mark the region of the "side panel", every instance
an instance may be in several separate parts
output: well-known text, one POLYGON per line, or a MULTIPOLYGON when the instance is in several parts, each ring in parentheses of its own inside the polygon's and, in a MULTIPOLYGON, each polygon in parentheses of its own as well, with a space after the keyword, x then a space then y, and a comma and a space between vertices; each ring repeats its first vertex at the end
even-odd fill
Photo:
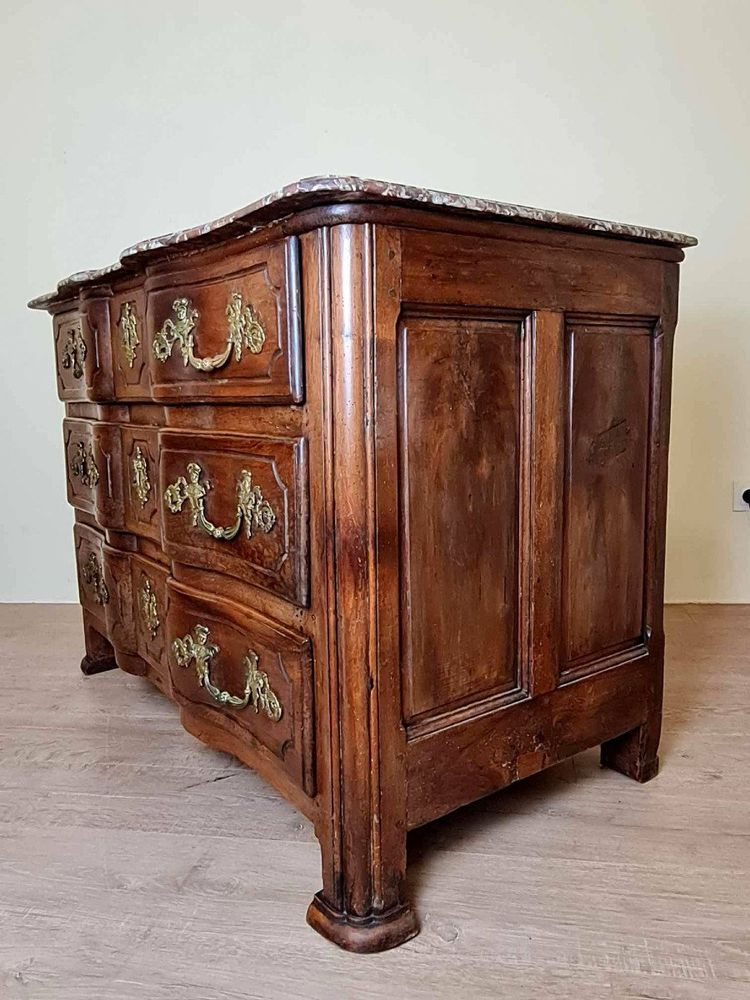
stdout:
POLYGON ((650 412, 653 322, 635 320, 629 323, 604 318, 598 322, 574 319, 567 324, 567 356, 568 388, 563 573, 563 672, 574 670, 605 655, 643 643, 650 412))
POLYGON ((402 579, 402 658, 404 710, 407 723, 438 709, 454 706, 471 697, 518 687, 519 480, 522 320, 480 319, 436 314, 403 317, 399 330, 399 414, 401 502, 400 506, 402 579))
POLYGON ((661 616, 667 411, 665 407, 676 299, 675 264, 608 249, 599 250, 401 231, 398 391, 398 432, 392 448, 398 456, 402 717, 407 733, 408 824, 411 828, 595 744, 607 744, 606 761, 643 781, 656 771, 662 665, 661 616))

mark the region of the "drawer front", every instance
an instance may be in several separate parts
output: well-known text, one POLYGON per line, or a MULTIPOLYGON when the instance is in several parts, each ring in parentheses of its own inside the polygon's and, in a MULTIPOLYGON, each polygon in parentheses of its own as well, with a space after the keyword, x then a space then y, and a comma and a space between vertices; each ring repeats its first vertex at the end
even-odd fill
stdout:
POLYGON ((149 360, 153 397, 158 400, 205 400, 290 403, 302 401, 302 362, 297 241, 291 238, 239 256, 230 274, 225 261, 221 269, 196 269, 169 276, 169 285, 148 291, 147 318, 149 360))
POLYGON ((136 641, 138 655, 149 662, 165 680, 168 675, 167 630, 168 596, 167 582, 168 570, 153 561, 134 555, 131 559, 132 576, 133 616, 135 621, 136 641))
POLYGON ((311 643, 308 639, 239 605, 207 596, 170 580, 167 622, 169 671, 173 690, 180 700, 212 709, 216 726, 265 749, 308 795, 314 795, 313 746, 313 688, 311 643))
POLYGON ((202 435, 161 432, 159 486, 164 550, 172 558, 187 564, 223 572, 266 589, 302 606, 308 603, 308 529, 306 451, 304 438, 289 439, 222 435, 202 435))
POLYGON ((53 324, 58 396, 63 401, 106 400, 114 398, 109 339, 109 313, 106 300, 96 299, 81 304, 79 309, 62 313, 54 317, 53 324))
POLYGON ((150 395, 150 359, 151 347, 146 328, 146 294, 141 288, 117 293, 109 300, 109 328, 111 332, 111 353, 113 365, 115 393, 118 399, 148 399, 150 395))
POLYGON ((106 543, 103 547, 103 559, 104 579, 108 592, 109 598, 104 607, 108 638, 117 651, 133 655, 137 652, 134 612, 134 601, 132 581, 131 554, 110 548, 106 543))
POLYGON ((80 419, 65 419, 63 425, 66 471, 66 480, 68 501, 72 506, 95 515, 102 527, 121 529, 123 525, 122 450, 120 429, 118 425, 80 419))
POLYGON ((102 625, 102 631, 117 650, 133 655, 136 650, 133 604, 132 573, 130 563, 130 555, 107 546, 101 533, 87 525, 77 523, 74 527, 75 548, 80 604, 102 625))
POLYGON ((75 553, 80 604, 102 624, 106 633, 106 609, 111 599, 110 586, 106 580, 103 556, 103 536, 94 529, 82 524, 75 524, 74 531, 75 553))
POLYGON ((84 327, 84 320, 79 312, 60 314, 54 318, 54 339, 57 370, 58 397, 62 400, 85 400, 90 379, 92 344, 91 331, 84 327))
POLYGON ((130 425, 121 427, 124 488, 124 506, 125 526, 129 531, 160 541, 160 503, 158 485, 158 431, 154 428, 130 425))

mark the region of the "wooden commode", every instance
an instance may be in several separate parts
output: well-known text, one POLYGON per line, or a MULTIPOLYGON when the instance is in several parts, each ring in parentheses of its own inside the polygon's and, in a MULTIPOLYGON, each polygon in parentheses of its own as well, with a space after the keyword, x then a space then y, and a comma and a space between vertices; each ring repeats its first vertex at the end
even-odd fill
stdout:
POLYGON ((351 177, 322 177, 299 182, 218 221, 131 247, 111 268, 75 274, 29 305, 52 313, 59 396, 66 404, 63 438, 85 640, 84 674, 116 667, 146 677, 177 704, 186 730, 256 769, 313 822, 322 850, 322 885, 307 916, 314 928, 348 950, 378 952, 417 933, 417 917, 404 893, 407 831, 598 743, 603 763, 642 782, 656 774, 662 695, 664 535, 672 346, 677 310, 678 265, 691 237, 351 177))

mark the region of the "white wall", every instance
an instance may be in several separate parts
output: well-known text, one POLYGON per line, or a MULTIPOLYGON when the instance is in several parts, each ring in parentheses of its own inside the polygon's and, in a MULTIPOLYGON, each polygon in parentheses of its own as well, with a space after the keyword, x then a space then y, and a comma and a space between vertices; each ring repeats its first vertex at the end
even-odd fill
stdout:
POLYGON ((109 263, 127 243, 217 216, 302 175, 331 172, 366 175, 696 233, 702 241, 684 263, 674 394, 667 593, 670 600, 750 601, 750 514, 731 514, 731 479, 750 474, 750 323, 745 285, 750 198, 749 60, 750 4, 743 0, 483 0, 459 3, 442 0, 325 0, 277 3, 171 0, 6 2, 0 11, 0 190, 3 232, 0 265, 0 600, 75 600, 70 512, 65 502, 60 423, 63 408, 56 402, 50 320, 24 309, 25 301, 73 270, 109 263))

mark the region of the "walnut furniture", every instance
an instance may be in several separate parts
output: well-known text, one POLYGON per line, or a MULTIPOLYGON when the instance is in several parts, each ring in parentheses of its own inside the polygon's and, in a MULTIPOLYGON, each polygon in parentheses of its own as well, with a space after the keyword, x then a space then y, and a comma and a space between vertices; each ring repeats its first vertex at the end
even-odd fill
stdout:
POLYGON ((323 886, 307 911, 311 926, 344 948, 372 952, 397 945, 417 933, 416 915, 404 893, 407 831, 582 750, 601 743, 603 763, 641 782, 655 776, 661 716, 663 648, 662 591, 672 343, 676 321, 678 264, 691 237, 356 178, 325 177, 299 182, 214 223, 138 244, 107 269, 77 273, 29 305, 52 313, 59 397, 65 401, 64 444, 86 650, 81 669, 88 674, 115 667, 148 678, 178 705, 187 731, 255 768, 312 821, 321 845, 323 886))

